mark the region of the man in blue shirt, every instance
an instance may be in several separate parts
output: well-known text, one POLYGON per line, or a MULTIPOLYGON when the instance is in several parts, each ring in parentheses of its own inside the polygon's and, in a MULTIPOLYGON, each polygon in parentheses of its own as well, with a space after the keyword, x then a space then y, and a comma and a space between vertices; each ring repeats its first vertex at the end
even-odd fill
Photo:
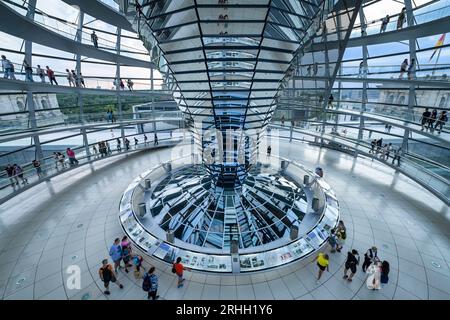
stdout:
POLYGON ((114 262, 115 271, 116 273, 119 267, 120 269, 120 263, 122 259, 122 248, 120 244, 120 239, 118 238, 116 238, 114 242, 109 251, 109 254, 111 258, 114 262))

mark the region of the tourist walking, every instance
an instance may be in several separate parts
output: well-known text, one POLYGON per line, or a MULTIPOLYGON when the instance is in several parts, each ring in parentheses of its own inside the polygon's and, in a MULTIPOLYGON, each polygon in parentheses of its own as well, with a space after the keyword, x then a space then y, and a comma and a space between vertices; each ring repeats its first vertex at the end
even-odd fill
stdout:
POLYGON ((336 233, 337 243, 336 248, 337 252, 341 252, 341 248, 342 249, 346 239, 346 228, 344 222, 341 220, 340 220, 337 227, 336 228, 336 233))
POLYGON ((56 171, 57 170, 58 170, 59 161, 59 157, 57 152, 53 152, 53 157, 56 171))
POLYGON ((389 143, 387 146, 386 152, 385 155, 385 159, 386 161, 390 159, 389 158, 392 148, 392 143, 389 143))
POLYGON ((141 266, 144 269, 142 265, 143 259, 144 258, 140 255, 134 255, 132 259, 132 261, 135 267, 135 274, 134 274, 136 279, 140 278, 140 272, 141 266))
POLYGON ((284 127, 285 119, 284 114, 281 118, 281 126, 284 127))
POLYGON ((431 115, 431 111, 430 113, 429 108, 426 108, 424 112, 423 112, 420 121, 421 119, 421 127, 422 125, 421 131, 423 131, 425 127, 428 132, 428 127, 427 125, 431 115))
POLYGON ((413 58, 412 57, 411 62, 409 66, 407 71, 408 79, 409 80, 413 80, 415 77, 415 58, 413 58))
POLYGON ((271 152, 272 150, 271 146, 268 146, 267 149, 267 156, 270 157, 271 156, 271 152))
POLYGON ((126 273, 130 273, 129 272, 128 268, 133 266, 132 265, 130 262, 132 257, 131 252, 131 244, 126 244, 128 245, 121 245, 122 249, 122 259, 124 263, 125 266, 124 269, 126 273))
POLYGON ((130 150, 130 141, 126 138, 125 138, 124 142, 126 149, 126 151, 130 150))
POLYGON ((155 300, 159 298, 157 294, 158 286, 158 277, 154 274, 155 270, 155 267, 151 267, 148 272, 144 274, 142 288, 144 291, 148 293, 148 297, 146 298, 150 299, 155 300))
POLYGON ((316 61, 313 65, 313 75, 316 76, 317 76, 319 65, 316 61))
POLYGON ((131 242, 128 237, 128 236, 125 235, 125 237, 124 235, 121 241, 121 244, 122 248, 125 247, 129 247, 131 252, 132 248, 131 247, 131 242))
POLYGON ((23 65, 25 72, 25 81, 28 82, 34 82, 33 75, 33 70, 32 68, 26 60, 25 58, 23 61, 23 65))
POLYGON ((81 72, 80 71, 79 77, 80 87, 82 86, 83 88, 87 88, 86 87, 85 83, 84 78, 81 72))
POLYGON ((335 230, 334 228, 330 230, 330 235, 328 239, 328 243, 330 244, 331 248, 331 253, 335 253, 336 251, 337 239, 335 234, 335 230))
POLYGON ((137 149, 139 141, 138 140, 135 136, 134 139, 134 145, 135 149, 137 149))
POLYGON ((144 134, 144 145, 147 146, 148 141, 148 137, 144 134))
POLYGON ((178 279, 177 285, 178 289, 182 287, 185 280, 183 276, 184 271, 189 269, 183 266, 183 265, 181 262, 181 257, 179 257, 175 260, 177 261, 173 263, 172 272, 176 274, 178 279))
POLYGON ((385 32, 387 26, 390 20, 390 16, 388 15, 387 15, 381 20, 382 22, 380 30, 380 34, 381 33, 385 32))
POLYGON ((377 248, 374 246, 367 250, 367 251, 364 255, 364 261, 362 267, 363 272, 366 272, 367 269, 373 262, 378 261, 377 252, 377 248))
POLYGON ((443 127, 448 120, 448 118, 446 112, 447 111, 441 111, 441 112, 438 117, 437 120, 435 128, 436 129, 438 130, 438 134, 440 134, 442 130, 443 127))
POLYGON ((102 266, 99 270, 99 274, 100 278, 104 284, 105 289, 104 294, 108 295, 110 294, 109 287, 109 283, 112 282, 119 286, 120 289, 123 289, 123 285, 121 284, 117 278, 116 273, 112 268, 111 264, 109 264, 107 259, 102 260, 102 266))
POLYGON ((33 167, 34 167, 39 178, 42 178, 44 176, 42 170, 40 161, 39 161, 35 159, 35 160, 32 161, 33 167))
POLYGON ((71 148, 67 148, 66 151, 66 153, 69 159, 69 162, 71 166, 74 165, 78 165, 79 163, 80 162, 76 159, 75 154, 75 153, 71 148))
POLYGON ((394 151, 393 159, 392 160, 392 161, 393 166, 396 159, 397 161, 397 166, 400 166, 400 162, 401 158, 402 147, 400 147, 394 151))
POLYGON ((37 66, 36 72, 39 77, 40 78, 42 83, 43 83, 47 82, 45 80, 45 70, 40 67, 42 66, 38 65, 37 66))
POLYGON ((106 145, 106 149, 108 153, 108 154, 112 154, 112 152, 109 141, 106 141, 105 143, 106 145))
POLYGON ((328 101, 328 105, 332 110, 333 108, 333 106, 334 96, 331 94, 328 101))
POLYGON ((17 164, 15 164, 13 165, 14 171, 14 175, 18 177, 22 182, 22 185, 24 185, 28 184, 28 180, 24 177, 24 173, 22 167, 17 164))
POLYGON ((126 89, 125 88, 125 87, 124 83, 122 79, 120 79, 120 83, 119 83, 121 91, 122 90, 126 89))
POLYGON ((14 65, 11 61, 7 59, 5 55, 3 55, 1 56, 2 66, 2 70, 4 73, 4 77, 5 79, 9 79, 16 80, 14 73, 15 72, 14 65))
POLYGON ((428 121, 428 128, 429 128, 431 133, 435 132, 434 131, 434 123, 437 119, 437 111, 438 110, 434 109, 433 110, 430 117, 428 121))
MULTIPOLYGON (((98 156, 98 151, 95 145, 95 144, 92 146, 93 150, 93 154, 95 157, 96 159, 98 156)), ((100 145, 99 148, 100 150, 100 145)))
POLYGON ((103 157, 105 156, 105 149, 104 142, 99 142, 98 145, 100 156, 103 157))
POLYGON ((365 77, 367 72, 366 64, 364 60, 363 59, 360 63, 359 68, 358 78, 365 77))
POLYGON ((133 91, 134 84, 132 80, 130 79, 128 79, 127 82, 127 86, 129 90, 129 91, 133 91))
POLYGON ((59 161, 63 169, 67 168, 66 167, 65 161, 65 157, 63 153, 59 152, 58 151, 58 155, 59 161))
POLYGON ((50 68, 48 67, 50 66, 46 66, 47 74, 47 78, 48 76, 51 85, 56 84, 54 85, 58 85, 58 83, 56 79, 54 71, 50 68))
POLYGON ((366 281, 366 285, 368 289, 373 290, 377 290, 381 289, 381 269, 382 263, 379 261, 375 261, 374 263, 370 264, 371 265, 367 268, 366 273, 369 274, 369 275, 366 281))
POLYGON ((344 274, 343 279, 347 279, 347 281, 351 282, 354 275, 356 274, 357 270, 357 265, 359 265, 360 259, 359 255, 357 250, 354 249, 350 252, 348 252, 346 261, 344 267, 344 274), (350 269, 350 275, 347 274, 350 269))
POLYGON ((95 48, 98 48, 98 37, 96 33, 95 32, 94 30, 91 35, 91 41, 94 45, 95 48))
POLYGON ((386 156, 388 152, 388 148, 389 148, 388 144, 385 144, 382 149, 381 152, 380 159, 382 160, 386 160, 386 156))
POLYGON ((120 244, 120 239, 118 238, 117 237, 114 241, 113 245, 110 247, 109 254, 111 258, 114 263, 114 269, 116 273, 120 267, 121 269, 120 263, 122 259, 122 248, 120 244))
POLYGON ((377 142, 376 138, 375 140, 374 138, 371 142, 371 150, 368 152, 372 154, 373 153, 375 153, 375 149, 377 142))
POLYGON ((315 261, 317 261, 317 265, 319 269, 319 270, 316 283, 317 281, 318 283, 322 275, 325 270, 329 271, 329 256, 326 254, 320 252, 316 258, 315 261))
POLYGON ((404 60, 401 65, 400 68, 400 72, 399 79, 403 79, 403 74, 407 71, 408 65, 408 59, 404 59, 404 60))
POLYGON ((110 121, 112 124, 112 112, 109 108, 106 113, 107 120, 108 124, 110 121))
POLYGON ((119 138, 116 139, 117 151, 120 152, 121 152, 121 142, 119 138))
POLYGON ((7 165, 5 169, 6 172, 8 177, 9 177, 10 182, 12 187, 15 189, 15 186, 20 184, 19 183, 18 180, 14 173, 14 167, 10 165, 7 165))
POLYGON ((74 78, 74 83, 76 87, 80 87, 80 85, 78 77, 75 71, 73 70, 71 70, 72 76, 73 80, 74 78))
POLYGON ((66 77, 68 81, 70 87, 75 87, 76 85, 75 86, 75 81, 73 76, 70 70, 68 69, 66 69, 67 76, 66 77))
POLYGON ((406 13, 406 9, 407 8, 403 7, 398 17, 397 24, 397 30, 402 29, 403 25, 405 21, 406 13))
POLYGON ((379 138, 381 139, 377 140, 376 144, 377 146, 376 155, 379 153, 382 147, 383 143, 383 138, 379 138))
POLYGON ((160 145, 159 144, 158 137, 156 133, 154 135, 154 146, 160 145))

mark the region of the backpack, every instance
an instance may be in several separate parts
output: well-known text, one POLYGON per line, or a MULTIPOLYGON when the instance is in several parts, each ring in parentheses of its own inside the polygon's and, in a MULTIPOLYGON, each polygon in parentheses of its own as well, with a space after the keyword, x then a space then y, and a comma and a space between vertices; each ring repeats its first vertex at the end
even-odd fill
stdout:
POLYGON ((151 287, 151 279, 149 274, 147 272, 144 276, 142 287, 143 290, 147 292, 150 291, 151 287))
POLYGON ((341 238, 343 240, 347 239, 346 238, 346 231, 342 229, 342 231, 341 229, 338 233, 339 238, 341 238))
POLYGON ((176 273, 175 263, 174 265, 173 263, 172 271, 171 269, 172 273, 176 273))

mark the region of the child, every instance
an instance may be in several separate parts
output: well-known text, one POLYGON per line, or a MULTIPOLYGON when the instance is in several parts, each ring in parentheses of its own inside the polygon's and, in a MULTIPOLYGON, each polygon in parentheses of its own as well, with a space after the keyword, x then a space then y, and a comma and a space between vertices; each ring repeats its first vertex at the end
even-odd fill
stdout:
POLYGON ((135 267, 135 271, 134 274, 136 278, 136 279, 140 278, 140 271, 141 267, 145 270, 143 266, 142 265, 143 257, 140 255, 134 255, 132 259, 132 261, 135 267))

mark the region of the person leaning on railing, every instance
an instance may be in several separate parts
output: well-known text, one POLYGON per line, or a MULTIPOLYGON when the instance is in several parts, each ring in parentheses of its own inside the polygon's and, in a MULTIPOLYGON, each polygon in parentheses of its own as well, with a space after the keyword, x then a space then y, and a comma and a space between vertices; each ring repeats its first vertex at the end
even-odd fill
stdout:
POLYGON ((25 72, 25 81, 30 82, 34 82, 33 75, 33 70, 29 63, 28 63, 25 58, 23 61, 23 65, 25 72))
POLYGON ((13 188, 17 185, 19 185, 19 184, 18 180, 14 173, 14 167, 9 164, 8 164, 5 169, 5 170, 10 181, 11 185, 13 188))
POLYGON ((16 80, 14 73, 15 72, 14 65, 11 61, 7 59, 5 55, 3 55, 1 56, 2 60, 2 70, 4 73, 4 77, 5 79, 9 79, 16 80))
POLYGON ((39 161, 35 159, 35 160, 32 161, 33 167, 34 167, 39 178, 42 178, 44 175, 42 170, 40 161, 39 161))
POLYGON ((448 118, 446 114, 446 111, 441 111, 441 112, 438 117, 437 120, 436 124, 434 128, 438 130, 438 134, 442 133, 441 132, 443 127, 448 120, 448 118), (438 128, 439 126, 439 130, 438 128))

